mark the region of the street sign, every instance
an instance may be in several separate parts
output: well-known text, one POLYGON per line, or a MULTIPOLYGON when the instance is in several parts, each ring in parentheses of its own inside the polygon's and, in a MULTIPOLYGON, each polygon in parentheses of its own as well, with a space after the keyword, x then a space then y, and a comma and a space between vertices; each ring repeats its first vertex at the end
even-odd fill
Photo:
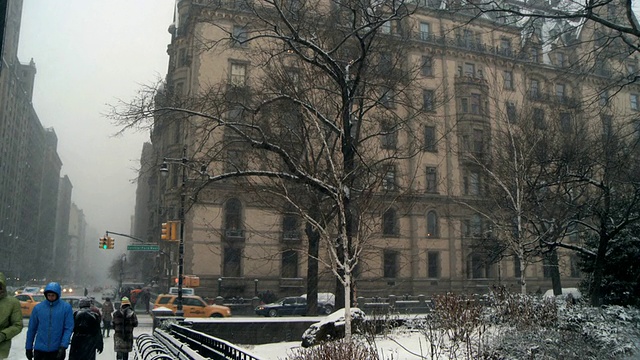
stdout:
POLYGON ((159 251, 159 245, 127 245, 127 250, 134 251, 159 251))

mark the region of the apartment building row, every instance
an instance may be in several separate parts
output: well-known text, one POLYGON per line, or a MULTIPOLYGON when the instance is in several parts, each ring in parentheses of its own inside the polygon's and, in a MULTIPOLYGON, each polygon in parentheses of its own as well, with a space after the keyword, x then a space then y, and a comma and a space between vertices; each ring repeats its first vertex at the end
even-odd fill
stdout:
MULTIPOLYGON (((385 159, 378 185, 386 206, 374 211, 378 219, 369 223, 374 235, 362 252, 355 274, 358 294, 429 294, 451 290, 477 292, 497 283, 517 287, 522 269, 512 256, 493 260, 474 250, 473 244, 490 232, 490 224, 469 204, 482 204, 487 178, 477 160, 496 150, 493 138, 502 125, 528 121, 539 131, 570 132, 581 122, 612 121, 631 124, 638 109, 639 88, 632 84, 614 93, 606 87, 613 75, 636 75, 639 59, 599 40, 600 28, 587 22, 578 27, 564 20, 528 20, 491 12, 481 13, 475 8, 456 8, 454 3, 432 1, 410 4, 405 15, 375 22, 380 42, 368 60, 379 78, 399 79, 385 82, 372 79, 363 96, 373 104, 366 119, 377 119, 359 126, 368 135, 367 149, 384 157, 391 153, 404 155, 385 159), (608 46, 609 57, 599 56, 601 46, 608 46)), ((222 181, 206 185, 196 193, 200 164, 207 166, 208 174, 230 173, 268 162, 245 147, 225 129, 203 129, 202 123, 218 121, 212 117, 161 112, 156 116, 150 146, 143 153, 144 181, 138 184, 146 203, 136 209, 136 223, 147 224, 138 236, 157 242, 161 223, 179 218, 184 209, 184 273, 200 276, 203 295, 248 296, 258 287, 284 295, 306 292, 308 243, 303 220, 277 198, 264 195, 248 182, 222 181), (166 158, 181 159, 184 150, 191 166, 172 166, 167 179, 152 170, 166 158)), ((298 81, 291 91, 298 95, 305 82, 323 82, 306 67, 317 58, 301 59, 312 51, 295 47, 297 43, 264 27, 275 13, 255 1, 182 1, 175 2, 177 11, 168 52, 170 59, 166 82, 158 97, 170 97, 186 107, 204 99, 202 93, 208 91, 208 114, 219 114, 223 121, 246 120, 246 100, 280 85, 274 73, 292 81, 281 85, 281 94, 292 97, 286 87, 298 81)), ((300 20, 299 37, 308 36, 310 43, 332 43, 323 30, 350 29, 339 10, 327 4, 325 21, 311 15, 307 5, 283 4, 292 21, 300 20)), ((526 269, 530 292, 551 287, 549 265, 542 257, 526 269)), ((177 273, 179 250, 175 243, 160 242, 165 256, 157 275, 167 281, 177 273)), ((582 279, 575 254, 561 255, 559 266, 564 284, 575 285, 582 279)), ((320 291, 331 291, 336 283, 331 269, 320 266, 320 291)), ((349 58, 349 50, 322 59, 329 65, 332 56, 349 58)), ((551 4, 528 4, 542 11, 551 4)), ((328 97, 317 109, 334 104, 328 97)), ((281 124, 289 120, 283 112, 281 124)))

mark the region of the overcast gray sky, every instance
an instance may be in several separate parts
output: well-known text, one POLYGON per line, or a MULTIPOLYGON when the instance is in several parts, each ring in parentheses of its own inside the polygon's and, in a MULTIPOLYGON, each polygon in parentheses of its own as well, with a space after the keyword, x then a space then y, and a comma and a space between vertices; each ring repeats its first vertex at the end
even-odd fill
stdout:
POLYGON ((166 48, 170 41, 170 35, 167 30, 172 21, 175 0, 24 0, 19 53, 20 62, 27 63, 33 57, 37 68, 33 104, 43 126, 54 128, 58 138, 58 151, 63 163, 61 175, 68 174, 73 185, 72 199, 85 213, 88 224, 102 233, 106 230, 129 233, 131 216, 134 211, 136 183, 131 182, 135 179, 143 142, 149 139, 148 132, 131 132, 119 137, 112 137, 118 129, 102 115, 108 111, 106 104, 115 104, 117 99, 131 99, 142 84, 152 84, 166 75, 168 59, 166 48))

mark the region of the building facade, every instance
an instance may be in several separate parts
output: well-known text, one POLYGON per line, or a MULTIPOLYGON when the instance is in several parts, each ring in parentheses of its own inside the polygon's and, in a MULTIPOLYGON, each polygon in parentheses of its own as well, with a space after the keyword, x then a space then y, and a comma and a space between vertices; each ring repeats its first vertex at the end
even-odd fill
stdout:
MULTIPOLYGON (((402 51, 396 55, 379 52, 373 57, 388 71, 415 72, 403 89, 414 96, 402 104, 393 96, 398 89, 384 91, 375 101, 375 106, 396 111, 401 118, 410 118, 415 107, 421 115, 404 122, 401 130, 382 121, 374 136, 382 152, 399 148, 418 149, 409 157, 396 157, 385 169, 379 184, 388 200, 377 221, 369 224, 376 235, 362 253, 356 273, 357 294, 366 296, 396 294, 431 294, 449 291, 481 292, 496 284, 518 287, 522 267, 513 257, 490 259, 474 250, 476 242, 490 239, 491 227, 476 209, 486 199, 487 175, 483 175, 481 158, 494 151, 501 124, 513 124, 518 119, 529 119, 541 129, 560 131, 573 128, 578 120, 593 121, 587 99, 606 99, 608 112, 621 121, 630 120, 638 109, 637 89, 633 84, 605 97, 603 87, 612 72, 636 71, 638 62, 635 56, 614 59, 605 67, 591 61, 588 72, 578 66, 592 49, 597 28, 587 23, 577 28, 553 19, 532 24, 500 14, 478 14, 476 9, 453 9, 448 2, 426 2, 416 3, 408 15, 380 22, 377 34, 390 44, 402 42, 402 51), (402 195, 388 196, 391 190, 403 189, 402 195)), ((283 295, 306 293, 308 241, 302 221, 274 199, 241 182, 217 182, 196 193, 198 168, 184 163, 174 166, 165 179, 151 173, 148 190, 148 238, 159 239, 160 223, 184 217, 184 273, 200 276, 202 288, 199 293, 208 296, 250 296, 258 287, 283 295)), ((293 70, 295 61, 280 60, 288 54, 306 54, 278 36, 284 47, 279 49, 268 40, 254 40, 252 36, 269 32, 252 24, 256 3, 189 1, 176 1, 177 12, 169 48, 170 63, 163 95, 193 100, 206 90, 217 88, 227 101, 239 103, 252 96, 252 87, 264 89, 262 74, 280 66, 291 78, 305 76, 293 70), (211 40, 210 47, 203 45, 203 39, 211 40), (268 52, 271 63, 263 59, 268 52)), ((246 148, 232 146, 228 132, 204 133, 190 117, 157 115, 151 135, 153 151, 147 158, 159 165, 164 158, 181 159, 184 150, 190 160, 204 161, 215 174, 228 173, 266 159, 239 160, 246 148), (220 158, 195 158, 213 149, 225 154, 220 158), (204 144, 216 144, 206 150, 204 144)), ((542 255, 525 269, 530 291, 551 288, 549 265, 542 255)), ((576 257, 562 255, 558 265, 564 285, 576 285, 580 280, 576 257)), ((162 273, 166 278, 176 273, 179 251, 177 242, 160 242, 166 257, 162 273)), ((319 291, 332 291, 336 280, 330 267, 320 267, 319 291)), ((220 115, 229 122, 240 115, 229 107, 220 115)), ((310 29, 304 36, 316 37, 310 29)), ((369 91, 380 93, 380 86, 369 91)), ((215 109, 214 95, 209 100, 215 109)), ((544 11, 543 3, 535 10, 544 11)))

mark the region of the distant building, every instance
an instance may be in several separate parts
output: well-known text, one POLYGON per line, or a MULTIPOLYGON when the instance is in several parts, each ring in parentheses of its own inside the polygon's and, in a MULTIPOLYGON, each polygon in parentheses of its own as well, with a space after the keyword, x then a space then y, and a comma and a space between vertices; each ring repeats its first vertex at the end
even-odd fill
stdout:
POLYGON ((6 15, 4 23, 0 28, 3 32, 2 67, 0 74, 0 179, 0 244, 4 260, 0 264, 0 270, 10 278, 22 281, 46 278, 53 263, 58 183, 62 164, 57 152, 57 138, 54 131, 43 127, 32 105, 32 99, 36 69, 33 59, 27 64, 20 64, 17 54, 22 8, 22 0, 0 1, 0 14, 6 15))

